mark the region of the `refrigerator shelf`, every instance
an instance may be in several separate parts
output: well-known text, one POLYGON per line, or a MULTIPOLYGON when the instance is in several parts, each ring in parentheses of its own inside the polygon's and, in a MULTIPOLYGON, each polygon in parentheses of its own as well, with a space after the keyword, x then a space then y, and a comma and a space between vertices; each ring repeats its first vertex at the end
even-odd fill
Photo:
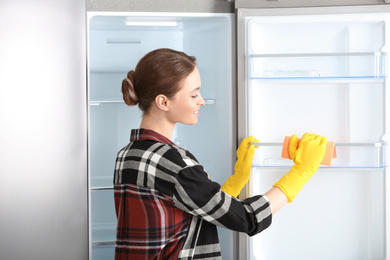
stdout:
POLYGON ((290 53, 282 54, 284 53, 266 54, 249 54, 248 56, 251 58, 264 58, 285 57, 321 57, 340 56, 344 57, 363 56, 374 56, 376 57, 385 56, 388 54, 385 52, 341 52, 335 53, 337 52, 333 53, 290 53))
POLYGON ((115 189, 111 186, 107 186, 109 187, 91 187, 91 190, 95 191, 102 190, 111 190, 115 189))
POLYGON ((92 101, 90 101, 89 104, 91 106, 98 106, 102 104, 120 104, 125 102, 122 100, 94 100, 92 101))
POLYGON ((346 53, 298 53, 276 54, 252 54, 248 55, 249 60, 250 74, 250 79, 292 79, 297 78, 301 79, 312 78, 335 79, 340 78, 362 79, 379 78, 385 78, 386 74, 385 70, 387 53, 383 52, 348 52, 346 53))
MULTIPOLYGON (((91 100, 89 103, 90 106, 98 106, 102 104, 120 104, 125 102, 122 100, 114 100, 116 99, 111 100, 107 99, 108 100, 91 100)), ((216 99, 204 99, 205 103, 205 105, 214 105, 216 101, 214 100, 216 99)))
MULTIPOLYGON (((331 166, 321 166, 320 168, 338 168, 349 169, 347 168, 356 169, 381 169, 387 167, 387 143, 383 142, 379 142, 377 143, 335 143, 337 158, 333 158, 331 166)), ((259 147, 255 150, 255 154, 252 163, 252 167, 270 168, 285 168, 293 166, 294 164, 292 160, 281 158, 281 155, 283 143, 261 143, 251 143, 259 147)))
POLYGON ((283 77, 253 77, 250 79, 255 80, 259 80, 272 82, 279 81, 294 80, 294 84, 296 79, 297 80, 301 80, 305 82, 308 82, 308 80, 316 80, 316 83, 321 83, 318 81, 322 80, 327 82, 332 81, 339 82, 337 83, 350 82, 351 80, 362 81, 366 80, 369 81, 382 81, 388 77, 386 76, 381 76, 377 77, 373 76, 360 76, 362 77, 357 76, 345 77, 346 76, 340 77, 310 77, 290 76, 287 76, 283 77))
POLYGON ((100 241, 98 242, 92 242, 92 245, 95 246, 110 245, 115 245, 115 241, 100 241))

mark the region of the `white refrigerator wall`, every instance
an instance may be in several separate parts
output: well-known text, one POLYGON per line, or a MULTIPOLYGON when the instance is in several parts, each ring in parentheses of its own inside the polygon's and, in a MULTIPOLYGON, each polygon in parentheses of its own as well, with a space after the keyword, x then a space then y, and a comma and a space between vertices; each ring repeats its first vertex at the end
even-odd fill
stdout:
POLYGON ((240 109, 246 111, 246 124, 238 135, 253 135, 262 142, 255 155, 248 195, 263 194, 281 177, 286 173, 293 164, 291 160, 281 159, 281 150, 284 137, 294 134, 301 136, 306 132, 321 134, 336 143, 337 158, 333 159, 331 167, 322 166, 293 201, 275 215, 271 227, 250 239, 246 259, 338 259, 342 260, 369 259, 385 259, 387 247, 386 230, 387 163, 388 83, 387 48, 389 33, 389 14, 384 12, 383 8, 347 8, 259 9, 239 10, 239 36, 244 37, 245 41, 238 50, 239 57, 245 54, 245 61, 239 67, 239 75, 244 75, 245 79, 238 84, 246 89, 239 99, 240 109))
MULTIPOLYGON (((135 69, 136 63, 149 51, 159 48, 172 48, 197 57, 197 62, 202 81, 201 93, 206 102, 205 106, 201 108, 199 120, 196 126, 177 125, 172 137, 172 141, 193 153, 208 172, 213 180, 221 184, 232 174, 235 157, 235 129, 234 124, 235 112, 233 83, 234 79, 233 66, 233 14, 189 14, 167 13, 89 13, 89 138, 91 201, 91 238, 93 259, 113 259, 116 222, 112 184, 116 153, 129 142, 130 130, 139 127, 142 115, 138 107, 128 107, 122 102, 121 83, 129 70, 135 69), (126 22, 140 21, 156 23, 155 25, 127 26, 126 22), (158 26, 163 21, 177 22, 177 26, 158 26)), ((219 230, 223 259, 234 259, 235 255, 234 241, 235 233, 221 228, 219 230)))
POLYGON ((86 66, 85 1, 74 0, 46 1, 14 0, 16 1, 0 1, 0 187, 0 259, 37 259, 88 259, 88 246, 87 163, 86 66))

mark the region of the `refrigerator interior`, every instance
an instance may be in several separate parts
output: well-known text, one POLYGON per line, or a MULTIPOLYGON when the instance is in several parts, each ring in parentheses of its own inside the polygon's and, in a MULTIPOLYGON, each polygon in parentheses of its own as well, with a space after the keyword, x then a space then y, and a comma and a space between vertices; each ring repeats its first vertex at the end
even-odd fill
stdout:
MULTIPOLYGON (((234 134, 233 121, 235 109, 233 86, 233 49, 232 26, 233 20, 231 14, 190 14, 168 13, 89 13, 88 30, 89 54, 89 67, 88 71, 89 85, 89 166, 91 205, 91 223, 92 259, 113 259, 116 222, 113 191, 113 176, 116 153, 129 142, 130 130, 139 127, 142 115, 138 107, 129 107, 122 102, 121 83, 128 71, 134 69, 139 59, 149 51, 159 48, 172 48, 197 57, 197 62, 202 81, 201 93, 206 103, 201 109, 198 123, 194 127, 178 124, 171 139, 175 143, 192 152, 208 172, 213 180, 222 184, 232 173, 234 154, 234 134), (220 164, 215 162, 225 162, 220 164)), ((233 259, 233 233, 220 228, 219 232, 224 259, 233 259)))
POLYGON ((322 14, 314 15, 246 16, 245 21, 247 30, 248 102, 248 133, 262 142, 256 151, 248 195, 263 194, 294 165, 291 160, 281 159, 281 150, 284 137, 296 134, 300 137, 306 132, 320 134, 335 142, 337 158, 333 159, 331 166, 322 166, 293 201, 275 215, 271 227, 260 234, 251 238, 249 244, 250 259, 300 259, 332 260, 384 259, 386 250, 385 217, 385 175, 387 164, 387 87, 387 52, 389 16, 383 13, 361 14, 322 14))

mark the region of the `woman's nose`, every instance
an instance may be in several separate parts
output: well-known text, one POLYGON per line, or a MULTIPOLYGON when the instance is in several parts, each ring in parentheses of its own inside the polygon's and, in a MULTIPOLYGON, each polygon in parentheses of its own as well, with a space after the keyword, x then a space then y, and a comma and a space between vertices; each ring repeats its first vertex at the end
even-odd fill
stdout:
POLYGON ((202 96, 200 94, 200 99, 198 103, 198 105, 203 106, 205 105, 205 102, 202 96))

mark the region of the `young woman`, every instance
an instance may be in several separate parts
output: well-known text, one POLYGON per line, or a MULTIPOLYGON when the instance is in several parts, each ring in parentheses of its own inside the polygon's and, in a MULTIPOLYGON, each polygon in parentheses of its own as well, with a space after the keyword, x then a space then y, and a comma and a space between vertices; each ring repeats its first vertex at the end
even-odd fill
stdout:
POLYGON ((138 104, 143 113, 140 128, 132 130, 129 144, 118 153, 114 178, 115 204, 118 221, 115 254, 115 259, 221 259, 221 255, 216 225, 240 232, 244 232, 251 236, 256 234, 267 228, 271 223, 272 217, 282 206, 291 201, 317 169, 324 155, 327 140, 319 135, 304 134, 297 150, 297 138, 294 134, 290 142, 290 154, 295 163, 291 170, 276 183, 267 193, 242 200, 235 198, 249 179, 251 163, 255 147, 249 143, 257 140, 252 137, 245 138, 238 149, 234 174, 221 186, 210 179, 206 171, 191 153, 174 144, 170 139, 176 123, 195 125, 198 120, 200 107, 204 105, 204 101, 200 93, 201 81, 195 58, 171 49, 159 49, 146 54, 137 65, 135 71, 130 71, 122 84, 122 92, 125 103, 130 106, 138 104))

